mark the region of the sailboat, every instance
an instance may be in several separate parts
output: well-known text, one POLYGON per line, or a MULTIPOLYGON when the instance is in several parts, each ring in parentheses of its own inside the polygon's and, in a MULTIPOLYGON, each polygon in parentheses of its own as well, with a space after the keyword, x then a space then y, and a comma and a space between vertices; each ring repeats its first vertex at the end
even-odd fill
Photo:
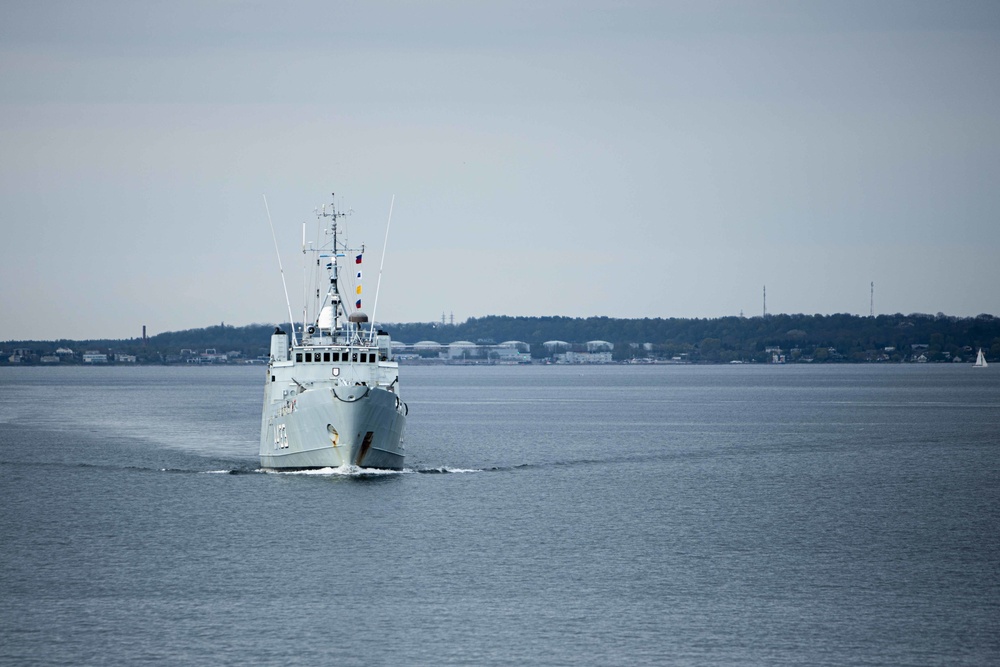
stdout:
POLYGON ((315 246, 303 244, 303 253, 314 255, 309 261, 321 275, 320 282, 327 290, 317 289, 312 319, 305 317, 298 339, 293 328, 290 344, 288 334, 278 327, 272 336, 260 431, 260 462, 263 469, 299 469, 354 466, 359 468, 402 469, 404 460, 403 434, 408 408, 400 396, 398 363, 394 359, 389 335, 375 326, 361 309, 360 267, 365 247, 351 247, 344 242, 345 235, 337 222, 346 215, 331 204, 316 215, 325 221, 324 240, 315 246), (344 284, 353 275, 342 265, 346 259, 356 271, 357 283, 349 292, 344 284))
POLYGON ((981 368, 989 367, 987 362, 986 362, 982 348, 979 348, 976 361, 974 364, 974 367, 981 368))

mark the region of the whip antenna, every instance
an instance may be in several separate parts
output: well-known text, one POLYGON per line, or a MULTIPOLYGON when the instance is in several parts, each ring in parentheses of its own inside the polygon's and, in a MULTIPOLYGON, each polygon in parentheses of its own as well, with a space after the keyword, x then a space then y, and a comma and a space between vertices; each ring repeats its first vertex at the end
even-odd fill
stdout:
POLYGON ((389 213, 381 260, 376 289, 375 301, 374 301, 372 313, 370 333, 370 338, 374 333, 375 319, 375 315, 377 308, 378 299, 387 243, 388 236, 394 202, 394 194, 391 200, 389 213))
POLYGON ((292 329, 291 336, 293 347, 296 343, 294 328, 294 320, 292 316, 285 278, 275 233, 268 206, 266 196, 262 194, 269 223, 272 233, 280 273, 289 316, 289 323, 292 329))

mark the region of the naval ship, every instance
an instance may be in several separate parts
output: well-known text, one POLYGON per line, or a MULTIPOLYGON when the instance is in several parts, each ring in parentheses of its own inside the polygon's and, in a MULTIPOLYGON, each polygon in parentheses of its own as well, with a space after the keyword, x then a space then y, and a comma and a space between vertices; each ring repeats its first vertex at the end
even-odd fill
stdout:
POLYGON ((303 252, 317 276, 311 320, 307 304, 298 338, 293 324, 290 335, 278 327, 272 335, 261 422, 260 461, 262 469, 293 470, 349 466, 394 470, 402 470, 404 461, 403 435, 408 408, 400 397, 398 363, 393 358, 390 335, 374 326, 362 308, 362 266, 365 246, 349 247, 342 229, 338 236, 338 223, 347 215, 332 204, 316 211, 320 230, 316 243, 306 243, 303 225, 303 252))

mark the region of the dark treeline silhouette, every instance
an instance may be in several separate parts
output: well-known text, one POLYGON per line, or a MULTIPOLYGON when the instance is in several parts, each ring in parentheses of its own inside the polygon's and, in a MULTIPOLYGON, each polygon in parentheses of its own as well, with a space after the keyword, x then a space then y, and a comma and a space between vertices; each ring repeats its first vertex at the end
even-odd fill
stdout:
MULTIPOLYGON (((6 341, 0 344, 0 364, 5 363, 14 351, 23 350, 33 353, 25 362, 37 361, 41 356, 54 354, 60 348, 73 350, 74 355, 69 360, 63 357, 62 361, 79 361, 83 352, 91 350, 106 353, 135 355, 139 363, 158 363, 184 360, 180 352, 187 349, 197 354, 212 349, 221 354, 236 352, 244 359, 252 359, 269 354, 270 338, 276 324, 253 324, 240 327, 222 324, 203 328, 160 333, 149 337, 144 341, 141 337, 125 339, 100 339, 78 340, 63 339, 52 341, 6 341)), ((286 324, 281 326, 286 331, 290 331, 290 327, 286 324)))
POLYGON ((577 343, 602 339, 615 344, 615 359, 649 356, 664 357, 682 356, 691 361, 768 361, 771 356, 767 348, 781 348, 788 360, 843 361, 908 360, 917 353, 932 361, 966 357, 969 351, 982 347, 989 357, 1000 357, 1000 319, 985 314, 972 318, 960 318, 940 314, 882 315, 873 318, 847 314, 821 315, 781 314, 747 318, 729 317, 707 319, 669 318, 618 319, 605 317, 578 318, 490 316, 470 319, 460 324, 423 323, 385 325, 394 339, 411 343, 430 339, 444 344, 457 340, 498 343, 509 340, 519 340, 532 344, 532 356, 541 357, 540 343, 555 340, 577 343))
MULTIPOLYGON (((614 343, 614 359, 679 357, 692 362, 769 361, 777 347, 788 361, 912 361, 921 356, 928 361, 970 360, 976 349, 983 348, 989 359, 1000 358, 1000 319, 986 313, 969 319, 940 314, 881 315, 873 318, 847 314, 820 315, 782 314, 746 318, 730 317, 708 319, 666 318, 621 319, 602 317, 587 318, 486 316, 456 324, 428 323, 382 324, 395 340, 411 344, 429 339, 443 344, 461 340, 487 344, 515 340, 532 344, 532 356, 539 359, 548 354, 542 343, 555 340, 581 345, 597 339, 614 343)), ((245 360, 266 356, 275 324, 254 324, 240 327, 225 325, 156 334, 147 339, 26 341, 6 341, 0 345, 0 363, 8 363, 8 356, 18 349, 30 352, 23 360, 29 363, 60 348, 71 348, 77 356, 86 350, 135 355, 139 363, 180 362, 182 349, 200 353, 211 348, 221 354, 232 352, 245 360)))

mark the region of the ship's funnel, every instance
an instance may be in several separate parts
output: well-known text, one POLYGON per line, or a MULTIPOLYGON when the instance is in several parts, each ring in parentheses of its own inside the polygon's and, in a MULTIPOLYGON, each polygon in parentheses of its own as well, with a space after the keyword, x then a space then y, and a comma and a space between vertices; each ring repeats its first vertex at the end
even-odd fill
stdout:
POLYGON ((277 327, 272 335, 271 340, 270 357, 276 361, 288 361, 288 338, 286 333, 277 327))

